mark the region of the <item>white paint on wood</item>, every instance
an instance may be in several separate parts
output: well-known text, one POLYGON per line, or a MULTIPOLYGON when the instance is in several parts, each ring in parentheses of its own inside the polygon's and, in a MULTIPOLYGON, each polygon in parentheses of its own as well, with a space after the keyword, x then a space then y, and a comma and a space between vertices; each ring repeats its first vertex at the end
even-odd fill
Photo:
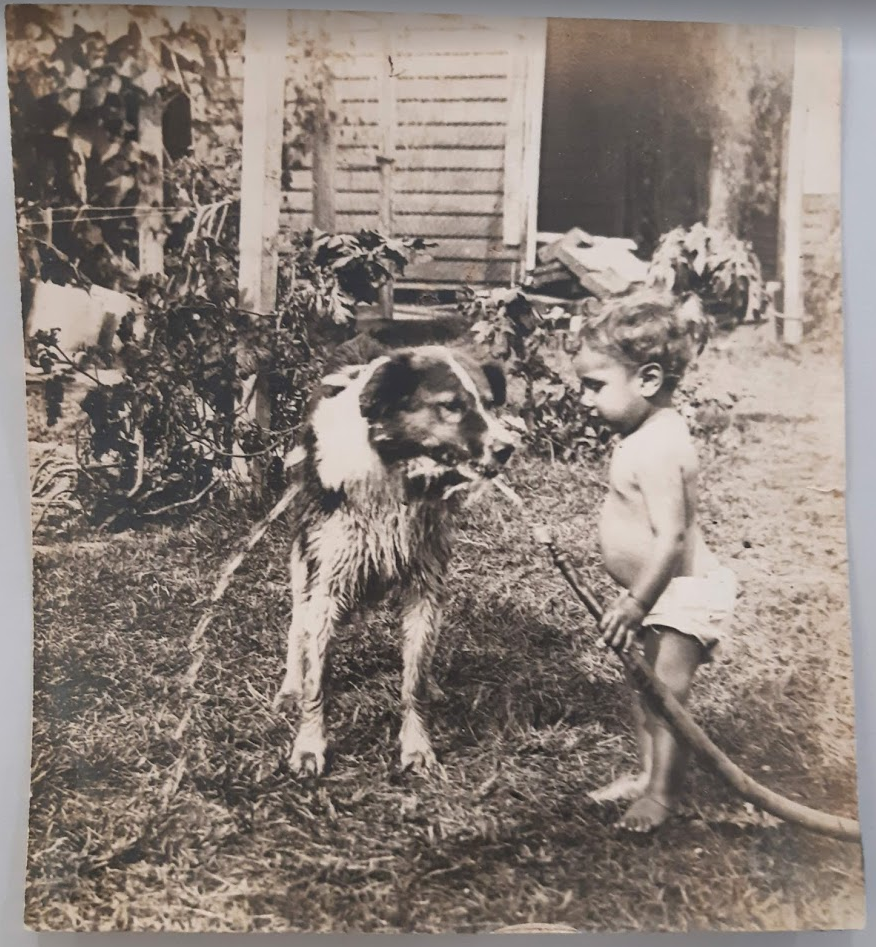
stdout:
MULTIPOLYGON (((241 307, 267 314, 276 308, 280 195, 287 30, 287 12, 283 10, 250 10, 246 12, 244 79, 239 286, 241 307)), ((248 415, 265 428, 270 422, 267 398, 260 381, 255 377, 244 380, 248 415)), ((243 482, 249 481, 249 471, 244 460, 233 460, 234 471, 243 482)))
POLYGON ((797 29, 795 36, 792 91, 783 200, 783 287, 784 339, 791 344, 799 342, 802 332, 803 303, 802 286, 802 236, 803 190, 808 112, 808 88, 807 73, 810 63, 812 36, 810 30, 797 29))
POLYGON ((538 201, 540 170, 542 125, 547 35, 547 20, 530 20, 527 38, 527 86, 526 105, 527 127, 525 139, 524 188, 527 198, 523 263, 525 269, 530 271, 535 265, 537 232, 538 226, 538 201))
POLYGON ((239 284, 243 307, 262 312, 272 311, 276 305, 277 258, 277 235, 279 227, 281 162, 283 122, 286 28, 286 10, 247 10, 244 73, 243 132, 241 190, 241 223, 239 284))
POLYGON ((505 130, 504 161, 503 242, 508 246, 520 246, 523 234, 526 196, 523 172, 526 125, 526 50, 522 37, 516 37, 511 50, 510 64, 508 106, 505 130))
POLYGON ((841 34, 839 30, 811 30, 806 38, 808 120, 805 139, 806 160, 803 188, 805 194, 839 194, 841 174, 841 128, 842 66, 841 34))

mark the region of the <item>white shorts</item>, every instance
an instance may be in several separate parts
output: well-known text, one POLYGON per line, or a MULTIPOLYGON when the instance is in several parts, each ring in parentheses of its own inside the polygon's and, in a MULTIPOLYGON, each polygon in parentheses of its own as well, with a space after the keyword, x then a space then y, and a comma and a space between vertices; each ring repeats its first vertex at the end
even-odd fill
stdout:
POLYGON ((705 648, 710 660, 727 636, 727 627, 732 616, 736 598, 737 582, 734 572, 727 567, 721 566, 703 576, 682 576, 672 579, 650 613, 642 622, 642 626, 655 626, 669 628, 681 634, 696 638, 705 648))

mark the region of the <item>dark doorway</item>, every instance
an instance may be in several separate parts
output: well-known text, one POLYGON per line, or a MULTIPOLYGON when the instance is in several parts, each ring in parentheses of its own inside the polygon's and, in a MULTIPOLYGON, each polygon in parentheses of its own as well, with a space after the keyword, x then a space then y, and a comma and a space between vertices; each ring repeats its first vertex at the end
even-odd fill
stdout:
POLYGON ((706 217, 711 141, 695 115, 701 115, 707 94, 704 64, 716 29, 710 25, 557 19, 548 22, 538 221, 539 231, 563 232, 576 225, 593 234, 634 238, 642 254, 649 255, 660 234, 680 224, 688 226, 706 217))

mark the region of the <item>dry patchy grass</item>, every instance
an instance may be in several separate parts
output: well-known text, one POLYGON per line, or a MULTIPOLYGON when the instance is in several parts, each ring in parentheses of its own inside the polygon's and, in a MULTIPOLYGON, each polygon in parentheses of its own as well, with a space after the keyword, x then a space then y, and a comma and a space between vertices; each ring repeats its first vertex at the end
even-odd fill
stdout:
MULTIPOLYGON (((183 526, 110 536, 79 530, 39 547, 35 559, 35 710, 27 922, 49 929, 234 930, 480 931, 529 921, 564 922, 586 930, 647 930, 825 928, 861 923, 861 850, 750 814, 707 774, 693 770, 687 812, 658 838, 637 842, 615 835, 612 811, 594 811, 583 804, 586 792, 632 762, 626 698, 610 659, 592 647, 592 628, 527 532, 531 522, 549 521, 592 584, 607 595, 592 538, 604 471, 600 466, 556 467, 517 458, 508 476, 527 500, 530 522, 523 521, 495 494, 467 513, 449 583, 450 601, 435 670, 447 697, 433 709, 433 732, 448 778, 429 781, 402 775, 397 764, 399 649, 391 608, 382 607, 338 633, 331 658, 332 769, 321 781, 299 781, 289 772, 290 721, 270 713, 289 613, 283 532, 276 529, 246 563, 208 633, 205 661, 192 688, 181 683, 192 658, 186 642, 214 573, 246 523, 214 510, 183 526), (165 805, 160 790, 182 759, 180 786, 165 805)), ((856 804, 842 502, 824 488, 842 487, 842 462, 836 451, 836 380, 822 354, 805 365, 736 341, 719 348, 701 371, 741 394, 737 420, 720 443, 704 450, 703 520, 711 543, 738 569, 743 586, 735 644, 697 680, 693 712, 742 767, 783 793, 849 815, 856 804), (827 387, 802 409, 792 393, 810 389, 813 376, 827 387)))

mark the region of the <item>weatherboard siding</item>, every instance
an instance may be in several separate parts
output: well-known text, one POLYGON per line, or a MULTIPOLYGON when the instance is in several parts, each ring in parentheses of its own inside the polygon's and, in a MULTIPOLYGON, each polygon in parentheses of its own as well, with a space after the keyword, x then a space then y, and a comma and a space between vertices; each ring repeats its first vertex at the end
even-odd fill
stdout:
MULTIPOLYGON (((392 172, 393 236, 420 236, 432 243, 429 260, 410 266, 401 282, 436 283, 507 283, 521 254, 520 239, 510 238, 504 223, 507 210, 506 178, 510 160, 505 148, 512 133, 510 114, 518 39, 509 20, 490 27, 439 17, 403 17, 394 22, 395 158, 392 172)), ((335 188, 336 228, 340 233, 378 227, 380 196, 379 154, 383 137, 380 120, 381 31, 375 19, 362 17, 334 36, 334 95, 337 106, 335 188)), ((312 157, 303 153, 289 175, 283 196, 281 228, 288 232, 313 225, 312 157)), ((286 133, 293 127, 296 64, 292 62, 287 86, 286 133)))

